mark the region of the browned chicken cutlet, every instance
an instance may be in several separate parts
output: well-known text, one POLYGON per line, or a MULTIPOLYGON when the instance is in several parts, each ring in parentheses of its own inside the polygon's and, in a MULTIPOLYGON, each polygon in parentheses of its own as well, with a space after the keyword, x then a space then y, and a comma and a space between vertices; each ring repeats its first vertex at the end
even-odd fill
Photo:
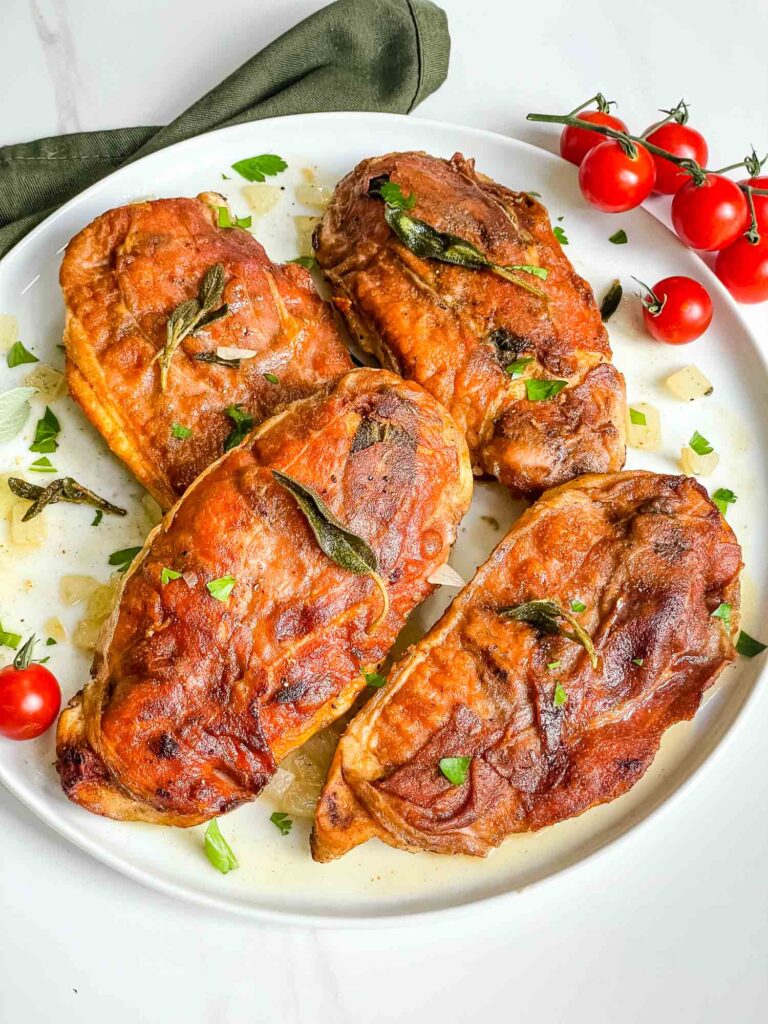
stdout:
POLYGON ((312 849, 316 860, 330 861, 373 836, 404 850, 485 855, 511 834, 537 830, 619 797, 640 779, 655 756, 666 728, 695 714, 704 693, 734 656, 732 638, 738 630, 741 551, 732 531, 697 481, 639 471, 589 476, 548 492, 525 513, 432 630, 395 665, 387 683, 355 717, 340 741, 316 815, 312 849), (569 617, 554 620, 565 634, 585 630, 594 643, 595 668, 586 647, 563 635, 552 635, 529 602, 552 601, 569 617), (448 766, 453 783, 440 768, 443 758, 464 758, 465 781, 448 766))
POLYGON ((386 371, 360 369, 275 416, 201 475, 151 536, 126 576, 116 607, 101 636, 89 682, 60 715, 57 739, 57 766, 66 795, 92 812, 112 817, 186 826, 204 821, 258 795, 281 759, 321 728, 344 713, 366 683, 362 672, 372 670, 389 650, 410 611, 435 589, 427 580, 446 561, 460 520, 471 499, 472 478, 466 445, 444 409, 425 390, 386 371), (294 495, 277 481, 273 469, 314 490, 342 524, 371 546, 389 603, 369 575, 356 575, 323 553, 294 495))
POLYGON ((589 285, 576 273, 552 232, 545 207, 528 193, 512 191, 475 172, 474 162, 456 154, 450 161, 411 151, 364 160, 338 185, 315 239, 317 258, 333 288, 335 301, 360 343, 386 365, 421 384, 448 408, 468 441, 474 473, 493 475, 518 495, 532 496, 584 473, 620 470, 624 460, 624 380, 610 361, 609 341, 589 285), (538 267, 546 273, 545 281, 524 269, 513 271, 518 281, 544 294, 544 298, 486 269, 472 269, 414 255, 385 220, 385 204, 377 194, 384 182, 399 186, 403 199, 416 201, 405 215, 467 242, 500 267, 538 267), (541 399, 541 388, 529 395, 529 380, 568 382, 560 393, 541 399))
POLYGON ((110 446, 165 509, 170 507, 205 467, 220 456, 235 424, 226 409, 236 406, 258 424, 288 402, 307 395, 353 367, 327 304, 316 294, 309 273, 299 265, 274 265, 258 241, 247 230, 219 228, 217 204, 225 201, 212 193, 200 197, 147 201, 114 209, 100 216, 69 242, 59 275, 67 311, 65 331, 67 381, 70 392, 110 446), (207 272, 219 264, 223 270, 223 294, 215 307, 227 306, 227 314, 183 338, 170 363, 166 387, 161 388, 161 363, 155 359, 166 343, 168 318, 181 304, 197 298, 207 272), (255 353, 228 365, 215 359, 219 346, 255 353))

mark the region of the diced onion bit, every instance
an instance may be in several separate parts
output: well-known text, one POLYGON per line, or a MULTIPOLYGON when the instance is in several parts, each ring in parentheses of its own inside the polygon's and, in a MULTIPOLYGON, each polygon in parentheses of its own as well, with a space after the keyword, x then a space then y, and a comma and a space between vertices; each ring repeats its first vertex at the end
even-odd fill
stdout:
POLYGON ((10 534, 12 546, 16 548, 29 550, 41 547, 47 537, 47 529, 45 516, 37 516, 26 522, 21 521, 33 502, 23 500, 15 503, 10 510, 10 534))
MULTIPOLYGON (((78 624, 73 634, 73 643, 79 648, 87 652, 95 651, 102 626, 114 607, 116 596, 121 580, 121 575, 114 572, 108 583, 100 584, 94 580, 96 584, 88 596, 84 617, 78 624)), ((79 580, 89 580, 89 577, 80 577, 79 580)), ((71 581, 78 577, 68 577, 71 581)))
POLYGON ((163 517, 163 513, 161 507, 151 494, 145 493, 141 500, 141 505, 150 529, 153 528, 160 523, 163 517))
POLYGON ((295 190, 297 199, 303 204, 312 208, 323 210, 327 207, 330 202, 333 190, 316 184, 304 183, 297 185, 295 190))
POLYGON ((706 376, 694 365, 687 365, 667 378, 665 384, 673 395, 683 401, 692 401, 698 398, 711 395, 714 389, 712 384, 706 376))
POLYGON ((312 245, 312 236, 315 228, 320 221, 320 218, 311 216, 295 216, 294 220, 296 228, 299 253, 300 256, 311 256, 315 254, 312 245))
POLYGON ((715 451, 700 455, 689 446, 685 446, 681 449, 680 464, 685 474, 693 476, 707 477, 711 475, 717 467, 719 463, 719 456, 715 451))
POLYGON ((9 518, 12 507, 19 502, 18 496, 13 493, 8 486, 7 480, 16 474, 10 473, 0 474, 0 518, 9 518))
POLYGON ((66 381, 63 373, 44 363, 38 363, 24 378, 24 385, 37 388, 42 398, 47 401, 53 401, 65 391, 66 381))
POLYGON ((48 619, 43 628, 46 635, 54 640, 58 643, 62 643, 66 641, 68 636, 66 628, 60 618, 53 617, 48 619))
POLYGON ((60 578, 60 598, 65 605, 74 606, 84 601, 88 601, 92 595, 101 585, 95 577, 86 575, 66 575, 60 578))
POLYGON ((18 323, 16 317, 9 314, 0 314, 0 351, 8 351, 19 339, 18 323))
POLYGON ((250 210, 258 216, 264 215, 274 208, 280 199, 283 192, 279 186, 268 184, 253 184, 243 186, 241 190, 250 210))
POLYGON ((316 173, 314 168, 308 166, 302 168, 301 171, 302 176, 307 183, 312 183, 316 181, 316 173))
POLYGON ((648 451, 659 451, 662 442, 659 411, 649 403, 637 402, 628 407, 626 428, 627 434, 627 445, 632 448, 648 451))
POLYGON ((233 359, 248 359, 256 357, 259 353, 255 350, 228 346, 219 346, 216 350, 216 354, 219 358, 232 360, 233 359))
POLYGON ((465 581, 459 573, 446 563, 438 568, 428 577, 427 582, 436 585, 442 585, 456 587, 464 587, 465 581))
POLYGON ((344 725, 337 722, 310 738, 304 746, 288 755, 281 763, 264 792, 281 811, 297 817, 312 817, 324 783, 330 763, 344 725))
POLYGON ((86 652, 91 652, 95 651, 101 630, 102 623, 97 621, 85 618, 79 622, 73 634, 73 643, 80 649, 86 652))

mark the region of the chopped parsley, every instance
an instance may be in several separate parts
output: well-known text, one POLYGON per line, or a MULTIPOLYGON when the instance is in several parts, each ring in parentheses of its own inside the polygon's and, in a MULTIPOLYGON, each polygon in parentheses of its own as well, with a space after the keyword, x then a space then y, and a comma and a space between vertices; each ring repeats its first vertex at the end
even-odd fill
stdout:
POLYGON ((46 456, 44 456, 32 463, 29 467, 30 471, 42 473, 56 473, 57 471, 50 461, 46 456))
POLYGON ((738 498, 732 490, 725 488, 718 488, 712 496, 712 500, 716 505, 724 517, 726 514, 728 505, 735 503, 738 498))
POLYGON ((267 176, 273 176, 287 169, 287 164, 280 156, 273 154, 262 154, 240 160, 231 165, 234 170, 250 182, 264 182, 267 176))
POLYGON ((553 698, 553 704, 557 709, 567 703, 568 697, 567 693, 561 683, 559 681, 555 687, 553 698))
POLYGON ((576 613, 580 613, 586 610, 586 605, 578 599, 570 601, 570 607, 572 611, 576 613))
POLYGON ((27 350, 21 341, 16 341, 7 352, 7 364, 10 369, 23 364, 34 363, 39 361, 37 357, 27 350))
POLYGON ((171 429, 172 436, 177 439, 184 440, 188 438, 192 435, 192 429, 179 423, 173 422, 171 429))
POLYGON ((241 218, 237 217, 232 219, 230 212, 226 206, 218 206, 218 226, 221 228, 247 228, 251 227, 253 217, 249 216, 241 218))
POLYGON ((17 649, 22 639, 21 635, 4 629, 0 623, 0 645, 14 649, 17 649))
POLYGON ((369 687, 376 688, 382 688, 386 683, 386 678, 378 673, 369 673, 363 673, 366 683, 369 687))
POLYGON ((626 233, 624 229, 620 229, 609 237, 609 241, 614 244, 625 244, 629 241, 626 233))
POLYGON ((534 361, 534 357, 530 356, 531 357, 521 357, 515 360, 511 363, 505 366, 505 371, 514 379, 520 377, 525 367, 529 364, 534 361))
POLYGON ((165 585, 172 580, 181 578, 182 573, 164 566, 161 571, 161 584, 165 585))
POLYGON ((568 245, 569 241, 567 237, 563 228, 558 225, 553 228, 553 232, 554 236, 561 245, 568 245))
POLYGON ((629 408, 630 415, 630 420, 631 424, 636 425, 646 426, 647 422, 646 415, 642 412, 632 407, 629 408))
POLYGON ((224 445, 224 450, 228 451, 239 444, 243 440, 254 425, 254 420, 252 416, 244 411, 240 404, 229 406, 226 410, 226 415, 232 420, 235 425, 233 429, 226 439, 224 445))
POLYGON ((712 613, 711 617, 717 618, 721 620, 726 628, 729 629, 731 622, 731 614, 732 608, 730 603, 722 602, 712 613))
POLYGON ((46 646, 50 646, 57 645, 58 642, 52 637, 49 636, 46 640, 46 646))
POLYGON ((466 780, 469 768, 472 758, 469 756, 461 756, 459 757, 447 757, 440 759, 439 764, 440 771, 446 779, 454 785, 458 786, 463 784, 466 780))
POLYGON ((399 184, 389 181, 384 181, 377 192, 388 206, 403 210, 408 210, 412 209, 416 201, 416 197, 413 192, 406 197, 403 193, 399 184))
POLYGON ((103 518, 103 511, 100 509, 98 509, 95 514, 93 521, 91 523, 92 526, 98 526, 101 522, 103 518))
POLYGON ((228 575, 208 582, 206 586, 210 594, 216 599, 223 603, 227 603, 234 587, 236 583, 235 577, 228 575))
POLYGON ((560 393, 567 385, 567 381, 563 380, 551 379, 546 380, 530 378, 526 380, 526 387, 527 397, 529 401, 539 401, 551 399, 560 393))
POLYGON ((141 545, 119 550, 111 554, 108 560, 108 564, 115 567, 118 572, 123 573, 128 569, 136 557, 142 550, 141 545))
POLYGON ((741 630, 735 646, 737 652, 741 655, 750 658, 754 657, 766 650, 767 645, 760 642, 752 637, 743 630, 741 630))
POLYGON ((712 453, 714 449, 708 440, 701 435, 698 431, 694 431, 689 443, 690 448, 698 455, 703 456, 712 453))
POLYGON ((280 381, 277 375, 270 373, 264 373, 264 378, 270 383, 274 385, 279 385, 280 381))
POLYGON ((56 439, 61 429, 57 417, 47 405, 44 415, 37 423, 33 442, 30 446, 30 451, 42 453, 52 453, 57 449, 58 443, 56 439))
POLYGON ((229 845, 220 832, 217 820, 213 818, 206 829, 204 841, 205 852, 209 862, 223 874, 239 867, 238 861, 229 845))
POLYGON ((315 257, 311 256, 299 256, 288 261, 288 263, 297 264, 308 270, 314 269, 317 265, 315 257))
POLYGON ((642 667, 644 663, 644 658, 633 658, 632 661, 635 665, 642 667))
POLYGON ((274 812, 270 817, 270 822, 275 825, 283 836, 285 836, 289 834, 292 828, 293 822, 286 812, 274 812))
POLYGON ((546 666, 548 670, 553 671, 560 668, 561 664, 560 660, 554 660, 556 661, 548 662, 546 666))

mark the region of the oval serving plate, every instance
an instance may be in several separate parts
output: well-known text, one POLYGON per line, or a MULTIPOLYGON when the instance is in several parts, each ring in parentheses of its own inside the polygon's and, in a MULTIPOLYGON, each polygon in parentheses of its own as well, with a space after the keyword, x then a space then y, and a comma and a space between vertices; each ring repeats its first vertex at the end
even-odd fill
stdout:
MULTIPOLYGON (((673 273, 686 273, 704 282, 715 300, 715 322, 702 340, 684 348, 659 345, 643 334, 638 299, 625 300, 609 326, 615 361, 627 378, 629 403, 650 402, 661 411, 663 446, 656 454, 629 451, 627 466, 677 473, 680 448, 696 429, 711 441, 722 460, 707 487, 730 487, 739 497, 727 514, 744 548, 743 625, 759 636, 768 613, 768 553, 761 523, 768 500, 768 373, 758 346, 731 299, 703 263, 645 209, 611 218, 586 207, 579 194, 574 168, 549 153, 493 133, 401 116, 339 113, 297 116, 237 126, 181 143, 120 170, 72 200, 24 239, 0 264, 0 312, 17 316, 21 340, 44 362, 62 369, 63 306, 57 282, 61 251, 71 236, 104 210, 142 198, 193 195, 210 189, 224 193, 239 216, 250 212, 240 190, 246 183, 229 168, 238 159, 264 152, 279 153, 289 164, 288 172, 269 182, 285 187, 276 206, 251 228, 276 261, 298 255, 296 217, 317 213, 299 204, 294 190, 310 167, 320 185, 332 186, 362 158, 391 150, 422 149, 447 158, 457 150, 476 158, 478 169, 512 188, 537 191, 569 240, 568 255, 600 299, 616 276, 631 294, 631 275, 651 282, 673 273), (693 362, 715 383, 714 395, 691 404, 676 400, 663 385, 666 375, 693 362), (630 242, 617 247, 607 240, 621 226, 630 242)), ((309 820, 298 819, 286 838, 268 821, 276 807, 263 798, 222 818, 222 829, 239 857, 240 869, 222 877, 203 856, 202 827, 182 830, 103 820, 66 801, 53 768, 54 731, 32 743, 0 742, 0 780, 51 827, 90 854, 139 881, 180 897, 276 922, 323 925, 394 924, 509 896, 568 869, 627 833, 683 787, 726 735, 755 686, 762 661, 741 659, 720 680, 693 721, 670 729, 651 769, 634 789, 614 802, 533 835, 514 836, 486 860, 397 852, 373 841, 328 866, 313 864, 308 850, 309 820)), ((130 510, 125 520, 107 516, 93 528, 93 509, 60 505, 46 516, 48 536, 43 546, 21 557, 11 551, 4 523, 0 535, 0 620, 7 629, 42 634, 48 617, 61 616, 71 637, 83 607, 64 607, 58 594, 61 575, 83 573, 107 582, 111 552, 141 543, 149 528, 140 489, 68 397, 52 403, 62 428, 60 449, 49 457, 60 473, 67 473, 130 510)), ((468 580, 522 509, 496 484, 479 482, 450 562, 468 580)), ((46 648, 67 700, 86 679, 90 658, 68 642, 46 648)), ((23 434, 0 448, 0 473, 17 471, 38 457, 27 450, 45 405, 38 395, 23 434)), ((444 587, 414 614, 397 646, 420 637, 456 592, 444 587)), ((31 367, 7 368, 2 358, 0 392, 20 384, 31 367)))

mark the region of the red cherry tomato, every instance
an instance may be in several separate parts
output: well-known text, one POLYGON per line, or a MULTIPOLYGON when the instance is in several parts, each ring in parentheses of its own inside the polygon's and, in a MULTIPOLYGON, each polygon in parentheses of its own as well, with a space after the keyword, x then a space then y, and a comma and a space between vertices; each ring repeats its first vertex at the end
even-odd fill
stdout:
POLYGON ((673 276, 661 280, 650 290, 644 284, 647 294, 643 300, 643 318, 646 329, 656 340, 675 345, 688 343, 700 337, 711 323, 713 312, 712 302, 705 288, 693 279, 683 276, 673 276))
MULTIPOLYGON (((585 129, 566 125, 561 134, 560 143, 560 156, 579 167, 586 153, 605 140, 605 136, 585 129)), ((607 126, 625 132, 629 131, 626 124, 619 118, 609 113, 596 110, 580 111, 576 116, 580 119, 592 123, 607 126)))
POLYGON ((32 637, 21 649, 12 664, 0 669, 0 734, 12 740, 29 740, 42 735, 54 722, 59 712, 61 701, 61 691, 55 676, 43 665, 30 662, 36 638, 32 637))
MULTIPOLYGON (((768 233, 768 195, 761 195, 753 194, 752 198, 753 200, 757 225, 759 231, 768 233)), ((750 185, 757 189, 768 190, 768 177, 757 177, 744 180, 740 184, 750 185)))
POLYGON ((698 185, 692 180, 682 186, 675 194, 672 202, 671 213, 674 228, 681 240, 691 248, 709 251, 720 250, 729 245, 748 228, 749 212, 746 197, 735 182, 719 174, 709 173, 703 184, 698 185))
POLYGON ((641 146, 636 146, 636 155, 631 157, 626 154, 616 140, 607 140, 588 152, 579 169, 579 183, 582 194, 593 205, 605 212, 622 212, 637 206, 647 198, 654 186, 655 168, 651 154, 641 146))
POLYGON ((756 303, 768 300, 768 233, 755 242, 750 242, 747 236, 742 236, 718 254, 714 271, 736 300, 742 303, 756 303))
MULTIPOLYGON (((708 159, 708 147, 705 139, 698 131, 688 125, 672 122, 661 126, 647 136, 648 141, 678 157, 694 160, 702 167, 706 166, 708 159)), ((663 194, 673 194, 691 179, 690 175, 665 158, 653 155, 656 171, 655 192, 663 194)))

